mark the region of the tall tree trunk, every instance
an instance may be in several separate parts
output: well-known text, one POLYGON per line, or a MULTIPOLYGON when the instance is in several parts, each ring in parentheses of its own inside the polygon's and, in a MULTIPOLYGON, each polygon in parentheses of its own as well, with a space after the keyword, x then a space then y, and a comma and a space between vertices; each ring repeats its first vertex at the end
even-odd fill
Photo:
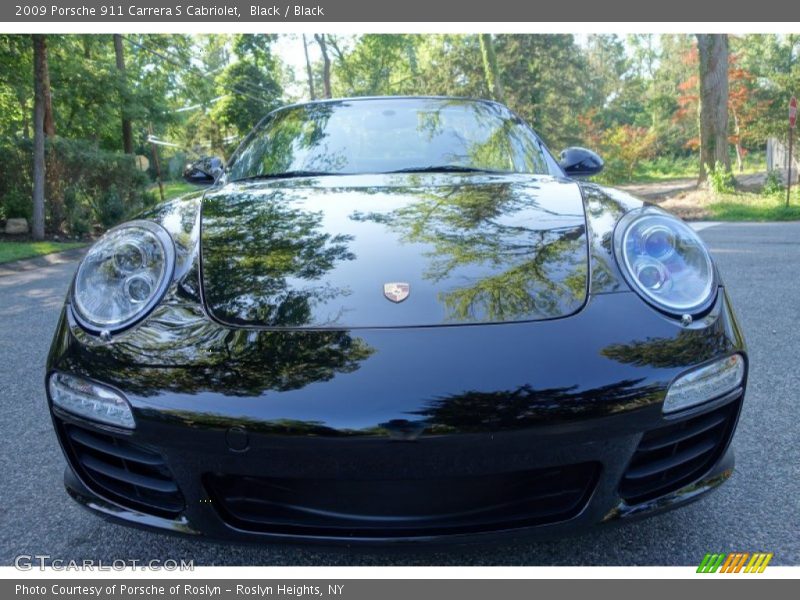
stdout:
MULTIPOLYGON (((55 145, 51 144, 45 148, 45 189, 44 194, 46 198, 47 208, 46 214, 50 216, 50 228, 56 231, 60 230, 65 219, 64 198, 64 187, 63 166, 59 159, 55 145)), ((45 135, 45 142, 53 140, 56 136, 49 71, 49 64, 47 40, 47 36, 41 34, 41 50, 42 62, 40 74, 44 107, 44 114, 43 127, 45 135)))
POLYGON ((325 37, 325 34, 314 34, 316 40, 319 45, 323 60, 323 75, 324 97, 327 98, 332 98, 331 83, 331 61, 327 49, 327 45, 325 37))
POLYGON ((700 167, 699 182, 704 182, 707 177, 706 168, 713 169, 718 161, 729 172, 731 167, 728 149, 728 64, 729 56, 728 37, 724 34, 697 34, 699 55, 700 115, 700 167))
POLYGON ((486 82, 490 93, 494 99, 500 102, 505 102, 504 93, 492 37, 492 34, 480 34, 479 37, 486 82))
POLYGON ((44 119, 43 128, 47 137, 51 138, 55 136, 55 126, 52 108, 52 99, 48 64, 47 53, 47 40, 45 35, 39 35, 35 37, 39 37, 41 46, 42 68, 41 74, 42 90, 44 101, 44 119))
POLYGON ((741 142, 741 130, 739 118, 735 110, 731 108, 731 115, 734 123, 735 145, 737 164, 737 171, 742 174, 743 171, 744 149, 741 142))
POLYGON ((121 34, 113 34, 116 62, 116 66, 120 80, 119 88, 120 96, 121 118, 123 149, 125 154, 133 154, 133 138, 131 121, 128 115, 128 104, 129 100, 127 90, 126 70, 124 56, 123 42, 121 34))
POLYGON ((302 39, 304 50, 305 59, 307 74, 310 98, 312 101, 316 99, 316 96, 314 86, 313 74, 310 60, 308 50, 308 43, 305 34, 302 34, 302 39))
POLYGON ((33 38, 34 59, 34 108, 33 123, 34 151, 33 174, 33 217, 32 232, 34 240, 44 240, 44 203, 45 181, 45 107, 46 103, 45 92, 46 73, 47 69, 46 44, 45 35, 35 34, 33 38))

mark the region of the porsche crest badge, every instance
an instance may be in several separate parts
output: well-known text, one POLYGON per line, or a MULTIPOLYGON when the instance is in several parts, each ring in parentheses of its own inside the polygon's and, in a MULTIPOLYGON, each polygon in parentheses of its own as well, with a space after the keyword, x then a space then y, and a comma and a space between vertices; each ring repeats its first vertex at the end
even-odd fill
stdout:
POLYGON ((405 300, 410 295, 410 284, 403 282, 391 282, 384 284, 384 296, 389 300, 395 303, 399 303, 405 300))

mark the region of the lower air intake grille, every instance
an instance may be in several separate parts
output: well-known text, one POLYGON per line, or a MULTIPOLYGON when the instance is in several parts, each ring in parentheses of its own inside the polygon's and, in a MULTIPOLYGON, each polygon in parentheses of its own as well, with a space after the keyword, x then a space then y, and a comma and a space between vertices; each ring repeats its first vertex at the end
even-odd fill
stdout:
POLYGON ((226 522, 240 529, 267 533, 346 538, 377 539, 447 535, 511 529, 564 521, 575 517, 584 508, 597 482, 600 466, 595 462, 560 467, 481 476, 407 480, 361 480, 271 478, 213 474, 205 476, 205 483, 215 507, 226 522))
POLYGON ((738 400, 709 412, 647 432, 643 437, 620 483, 620 495, 629 504, 644 502, 677 490, 700 478, 721 456, 729 441, 735 426, 740 404, 738 400))
POLYGON ((66 423, 61 423, 63 438, 72 460, 87 485, 100 495, 132 509, 162 516, 173 517, 185 507, 184 500, 161 455, 151 449, 132 443, 125 439, 66 423))

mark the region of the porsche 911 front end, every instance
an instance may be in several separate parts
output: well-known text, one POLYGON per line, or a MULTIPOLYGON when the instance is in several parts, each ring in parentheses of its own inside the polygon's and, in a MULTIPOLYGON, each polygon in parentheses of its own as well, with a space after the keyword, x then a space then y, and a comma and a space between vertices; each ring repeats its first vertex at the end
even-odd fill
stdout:
POLYGON ((747 358, 744 342, 721 280, 703 243, 684 223, 623 193, 572 179, 592 156, 579 152, 573 164, 559 166, 535 135, 508 110, 495 103, 435 98, 384 98, 311 103, 272 113, 235 153, 223 176, 206 191, 179 199, 107 233, 83 259, 65 305, 48 360, 47 393, 56 430, 68 463, 65 482, 71 495, 89 509, 128 524, 225 539, 366 543, 479 540, 502 534, 551 535, 682 505, 718 486, 733 472, 732 438, 746 386, 747 358))

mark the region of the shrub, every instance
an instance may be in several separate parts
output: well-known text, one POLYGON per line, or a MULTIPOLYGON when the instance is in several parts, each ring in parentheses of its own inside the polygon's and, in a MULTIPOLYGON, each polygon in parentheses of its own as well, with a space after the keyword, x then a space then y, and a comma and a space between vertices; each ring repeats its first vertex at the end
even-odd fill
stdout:
POLYGON ((780 169, 770 169, 767 173, 764 185, 762 189, 762 194, 766 196, 770 196, 784 193, 785 188, 780 169))
MULTIPOLYGON (((83 235, 91 230, 94 223, 108 227, 151 206, 155 198, 147 192, 148 177, 136 167, 134 156, 102 150, 85 141, 56 138, 47 143, 49 172, 47 190, 46 215, 49 228, 56 231, 65 228, 74 235, 83 235)), ((32 211, 32 141, 6 138, 0 141, 0 160, 4 160, 4 176, 0 178, 0 203, 7 217, 19 216, 29 218, 32 211)))
POLYGON ((718 195, 720 194, 733 193, 735 190, 734 186, 735 182, 733 175, 723 164, 717 161, 713 169, 705 165, 709 186, 713 193, 718 195))
POLYGON ((0 177, 0 210, 6 218, 25 218, 30 219, 32 212, 32 183, 30 175, 30 159, 31 153, 23 145, 12 138, 1 138, 0 143, 0 162, 3 166, 2 173, 0 177))
POLYGON ((632 180, 637 166, 643 161, 654 156, 656 145, 656 133, 651 129, 624 124, 603 128, 593 122, 586 134, 587 140, 598 149, 605 163, 604 171, 596 178, 605 183, 618 183, 632 180))
POLYGON ((6 218, 24 218, 30 221, 32 217, 32 200, 30 195, 26 194, 21 190, 17 188, 13 188, 5 193, 2 200, 3 204, 3 209, 6 218))
POLYGON ((64 201, 67 217, 67 226, 68 230, 73 236, 82 237, 90 233, 92 228, 92 211, 86 198, 74 187, 69 187, 65 190, 64 197, 64 201))
POLYGON ((96 206, 96 213, 101 224, 106 228, 110 227, 122 220, 126 212, 122 198, 116 187, 113 185, 105 191, 96 206))

